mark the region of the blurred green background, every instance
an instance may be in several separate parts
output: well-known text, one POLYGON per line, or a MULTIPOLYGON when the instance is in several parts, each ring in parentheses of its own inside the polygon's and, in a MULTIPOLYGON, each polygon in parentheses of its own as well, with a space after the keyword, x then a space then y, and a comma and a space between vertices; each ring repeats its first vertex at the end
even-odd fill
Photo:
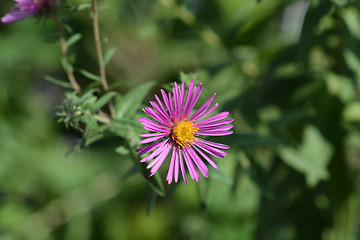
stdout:
MULTIPOLYGON (((205 88, 200 103, 216 92, 221 111, 228 111, 235 120, 234 135, 213 139, 231 146, 227 157, 216 160, 220 170, 210 170, 209 179, 202 177, 199 183, 164 185, 164 196, 158 196, 135 170, 128 151, 114 150, 124 142, 120 136, 110 136, 95 143, 80 152, 71 150, 80 142, 81 134, 58 123, 54 117, 55 107, 62 104, 64 90, 43 79, 47 75, 66 80, 60 61, 61 55, 55 26, 51 19, 27 19, 0 29, 0 239, 65 239, 70 240, 97 239, 178 239, 333 240, 360 240, 360 91, 360 2, 352 0, 315 0, 311 1, 269 0, 100 0, 100 24, 104 50, 115 48, 116 52, 107 67, 108 81, 119 85, 115 90, 123 95, 147 82, 155 82, 143 103, 153 99, 153 94, 179 80, 181 71, 194 77, 196 82, 204 82, 205 88)), ((82 39, 70 48, 75 68, 98 74, 90 13, 86 0, 70 0, 61 8, 61 17, 67 28, 67 36, 80 32, 82 39)), ((10 0, 0 2, 0 15, 9 12, 14 3, 10 0)), ((83 87, 90 82, 77 72, 75 76, 83 87)), ((161 167, 160 180, 165 181, 166 167, 161 167)))

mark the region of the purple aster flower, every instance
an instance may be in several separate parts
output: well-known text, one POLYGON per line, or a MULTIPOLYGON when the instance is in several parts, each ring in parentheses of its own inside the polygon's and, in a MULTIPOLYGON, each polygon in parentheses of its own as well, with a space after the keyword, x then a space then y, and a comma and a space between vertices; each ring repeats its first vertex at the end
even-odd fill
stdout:
POLYGON ((38 14, 41 12, 49 10, 52 4, 52 0, 15 0, 16 4, 15 3, 15 8, 12 9, 11 13, 6 14, 5 16, 1 18, 1 22, 5 24, 9 24, 23 19, 24 18, 38 14))
POLYGON ((187 181, 185 167, 186 166, 192 179, 198 182, 199 178, 198 168, 204 177, 207 177, 208 168, 204 162, 207 162, 217 170, 217 166, 214 162, 208 155, 222 158, 228 154, 220 149, 229 149, 230 147, 226 145, 202 139, 201 136, 221 136, 233 134, 229 130, 234 126, 229 124, 235 119, 225 119, 230 113, 224 112, 208 117, 211 112, 218 107, 218 103, 211 105, 216 93, 209 99, 196 111, 192 115, 191 113, 204 88, 202 83, 195 87, 192 79, 189 85, 186 96, 184 82, 180 87, 175 83, 172 93, 167 94, 161 88, 162 100, 155 94, 156 101, 149 101, 153 108, 147 107, 142 110, 152 118, 152 120, 142 117, 138 120, 144 125, 144 129, 153 132, 139 135, 146 138, 140 143, 151 143, 151 144, 136 150, 140 156, 146 153, 150 154, 142 159, 141 162, 151 161, 146 168, 151 168, 150 177, 155 174, 171 151, 172 153, 170 164, 167 176, 168 185, 172 182, 173 178, 178 183, 179 173, 179 165, 184 180, 187 185, 187 181))

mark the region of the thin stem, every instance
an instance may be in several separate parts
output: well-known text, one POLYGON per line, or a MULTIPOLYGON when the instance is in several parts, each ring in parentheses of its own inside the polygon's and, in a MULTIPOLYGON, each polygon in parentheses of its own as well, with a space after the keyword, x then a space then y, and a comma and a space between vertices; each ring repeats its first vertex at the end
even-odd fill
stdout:
POLYGON ((58 30, 60 41, 61 49, 66 65, 66 72, 71 85, 76 92, 80 93, 81 91, 81 89, 74 76, 72 72, 68 67, 70 64, 68 58, 68 51, 66 43, 65 36, 62 24, 56 11, 55 9, 54 12, 54 17, 58 30))
MULTIPOLYGON (((99 29, 98 17, 98 13, 97 4, 96 0, 92 0, 93 23, 94 31, 94 35, 96 47, 97 56, 98 56, 99 69, 102 85, 104 90, 107 91, 109 90, 108 84, 106 78, 105 68, 103 60, 103 55, 101 45, 99 29)), ((109 103, 109 107, 111 115, 111 116, 115 117, 115 112, 114 107, 111 101, 109 103)))

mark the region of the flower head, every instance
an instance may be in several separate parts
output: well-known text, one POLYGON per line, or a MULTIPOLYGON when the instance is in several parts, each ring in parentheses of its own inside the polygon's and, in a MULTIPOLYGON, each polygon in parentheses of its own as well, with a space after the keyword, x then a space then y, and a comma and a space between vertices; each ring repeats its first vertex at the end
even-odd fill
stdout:
POLYGON ((48 11, 51 7, 52 3, 52 0, 15 0, 16 4, 15 3, 15 8, 12 9, 11 13, 6 14, 5 16, 1 18, 1 22, 5 24, 9 24, 23 19, 24 18, 35 15, 39 14, 40 12, 44 12, 48 11))
POLYGON ((167 176, 167 180, 169 184, 174 180, 178 183, 179 173, 179 165, 184 180, 187 185, 187 181, 185 167, 186 166, 192 179, 198 182, 199 178, 198 168, 206 178, 208 170, 204 160, 217 170, 217 166, 208 155, 222 158, 227 155, 222 149, 229 149, 229 146, 202 139, 201 136, 220 136, 233 134, 230 130, 234 125, 229 125, 235 119, 224 119, 230 114, 227 112, 223 112, 210 117, 207 117, 212 111, 218 107, 218 103, 211 105, 216 93, 209 99, 196 111, 192 115, 191 113, 204 88, 201 82, 198 86, 194 86, 193 79, 189 85, 186 95, 184 83, 179 87, 176 82, 172 92, 166 94, 164 90, 161 90, 162 100, 155 94, 156 101, 149 101, 153 108, 147 107, 142 110, 152 118, 152 120, 142 117, 138 120, 144 125, 144 129, 153 132, 139 135, 146 138, 140 143, 151 143, 150 145, 137 149, 140 156, 149 152, 149 155, 141 159, 141 162, 151 161, 146 168, 151 168, 151 176, 155 174, 171 151, 172 153, 170 164, 167 176))

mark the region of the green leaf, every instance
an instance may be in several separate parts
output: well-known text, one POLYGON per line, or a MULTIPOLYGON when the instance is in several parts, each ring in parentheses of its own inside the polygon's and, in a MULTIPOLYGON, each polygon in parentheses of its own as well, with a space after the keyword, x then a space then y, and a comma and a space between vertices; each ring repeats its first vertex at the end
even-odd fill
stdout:
POLYGON ((356 76, 355 78, 357 83, 360 84, 360 60, 358 56, 350 49, 347 49, 343 51, 344 58, 347 65, 354 73, 356 76))
POLYGON ((80 40, 82 36, 81 35, 80 33, 75 33, 77 34, 72 35, 66 42, 67 47, 69 48, 74 44, 80 40))
POLYGON ((98 127, 97 120, 91 115, 93 114, 87 113, 84 114, 84 119, 83 119, 87 126, 87 128, 94 129, 98 129, 99 125, 98 127))
POLYGON ((356 90, 355 90, 350 78, 344 75, 339 75, 333 72, 328 72, 325 76, 325 78, 327 86, 329 93, 339 97, 345 104, 355 98, 355 96, 356 90))
POLYGON ((352 7, 350 7, 342 9, 341 14, 342 17, 347 27, 353 36, 359 40, 360 40, 360 14, 358 10, 352 7))
POLYGON ((63 67, 66 72, 71 72, 72 74, 74 70, 72 65, 64 58, 62 58, 61 62, 63 67))
POLYGON ((117 92, 109 92, 104 95, 91 106, 89 107, 91 107, 91 111, 98 111, 100 109, 109 102, 112 98, 118 94, 117 92))
POLYGON ((151 188, 148 184, 147 189, 147 215, 149 216, 152 210, 156 203, 158 196, 154 190, 155 189, 151 188))
POLYGON ((103 63, 105 67, 109 62, 115 53, 116 52, 116 48, 113 47, 113 48, 108 49, 105 53, 103 59, 103 63))
POLYGON ((150 173, 150 169, 146 169, 146 165, 145 164, 140 162, 140 158, 136 155, 135 151, 131 151, 131 155, 130 153, 131 158, 141 174, 146 181, 149 185, 157 194, 161 196, 165 196, 165 189, 163 183, 163 182, 160 177, 159 173, 154 174, 152 177, 149 177, 150 173))
POLYGON ((95 74, 89 72, 83 69, 78 69, 80 70, 76 70, 84 76, 91 80, 93 80, 97 82, 101 83, 101 77, 95 74))
POLYGON ((72 8, 72 11, 82 11, 80 10, 91 8, 91 5, 88 3, 83 3, 85 4, 81 4, 76 6, 72 8))
POLYGON ((87 138, 83 137, 85 138, 85 143, 84 141, 85 146, 88 146, 97 141, 103 138, 105 134, 98 132, 90 134, 87 138))
POLYGON ((352 102, 354 103, 347 104, 345 109, 343 113, 343 119, 347 122, 360 122, 360 103, 358 102, 352 102))
POLYGON ((116 148, 115 151, 121 155, 126 155, 130 152, 128 148, 127 150, 127 148, 123 146, 120 146, 116 148))
POLYGON ((198 74, 196 73, 185 73, 181 71, 180 74, 180 81, 185 83, 189 83, 193 78, 195 81, 198 80, 198 74))
POLYGON ((129 82, 127 81, 118 81, 116 82, 115 82, 109 85, 109 90, 112 90, 120 87, 129 85, 129 82))
POLYGON ((309 187, 315 187, 320 180, 325 180, 330 176, 327 170, 327 166, 330 160, 333 150, 332 146, 322 137, 320 133, 315 127, 311 126, 307 126, 304 130, 304 136, 302 144, 298 150, 288 147, 283 147, 279 149, 279 153, 285 163, 297 170, 305 175, 307 183, 309 187))
POLYGON ((50 76, 45 76, 44 79, 56 85, 58 85, 62 87, 72 89, 72 87, 70 83, 60 80, 54 78, 50 76))
POLYGON ((129 92, 124 96, 120 96, 120 95, 115 98, 115 110, 117 118, 121 119, 122 118, 128 118, 132 116, 137 110, 140 106, 144 98, 153 85, 154 84, 153 82, 149 82, 144 84, 133 90, 129 92))

